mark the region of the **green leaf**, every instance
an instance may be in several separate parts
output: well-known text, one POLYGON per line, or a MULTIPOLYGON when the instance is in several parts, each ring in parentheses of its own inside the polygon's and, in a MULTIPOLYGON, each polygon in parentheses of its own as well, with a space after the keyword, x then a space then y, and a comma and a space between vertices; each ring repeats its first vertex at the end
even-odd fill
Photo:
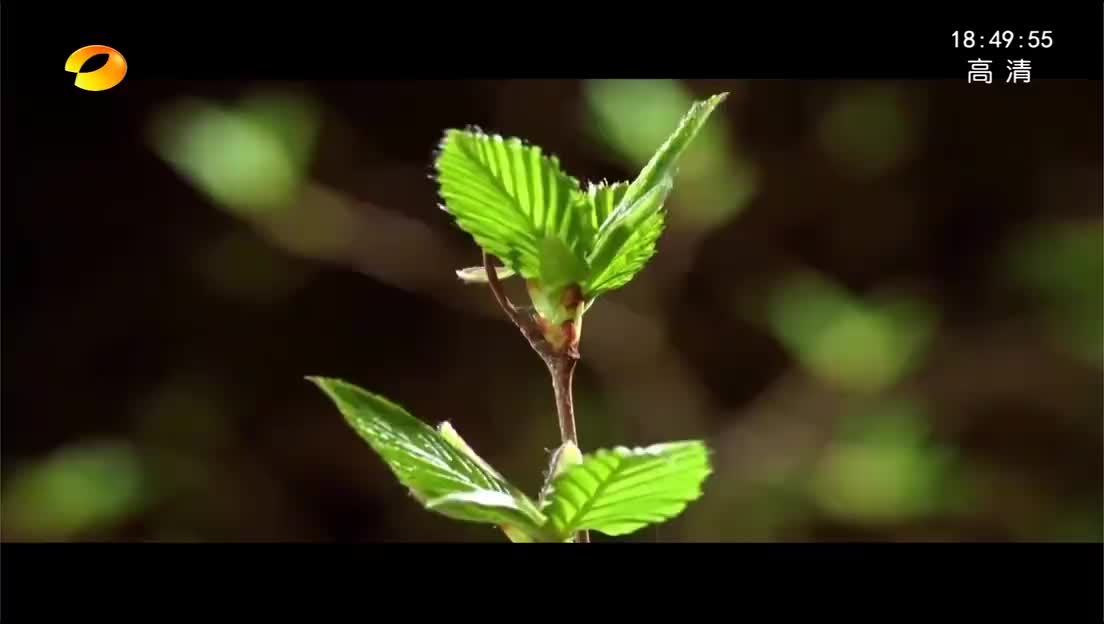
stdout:
POLYGON ((574 253, 564 242, 556 238, 546 237, 541 244, 541 261, 540 282, 542 286, 550 290, 554 290, 570 284, 578 283, 585 279, 589 270, 585 261, 574 253))
POLYGON ((480 247, 497 257, 510 268, 527 279, 539 278, 543 271, 558 271, 563 257, 546 258, 547 239, 557 239, 575 256, 575 261, 583 266, 586 248, 594 232, 578 207, 577 200, 580 187, 577 180, 563 172, 556 157, 544 154, 540 147, 528 145, 519 139, 485 134, 476 130, 453 130, 446 131, 435 164, 443 208, 453 216, 459 227, 472 236, 480 247), (557 266, 548 269, 549 262, 557 266))
POLYGON ((607 216, 603 226, 599 231, 589 261, 594 270, 584 285, 584 298, 590 300, 604 293, 619 287, 630 281, 655 253, 656 244, 664 226, 663 206, 672 188, 673 181, 668 176, 633 204, 622 204, 607 216))
POLYGON ((695 102, 674 131, 640 172, 622 199, 622 204, 633 204, 666 178, 675 176, 678 160, 696 136, 716 107, 728 97, 728 93, 722 93, 701 101, 695 102))
POLYGON ((320 387, 336 405, 348 424, 373 448, 400 482, 428 509, 457 520, 501 526, 506 525, 523 532, 536 541, 549 541, 542 528, 546 521, 538 506, 474 453, 452 428, 446 424, 439 430, 433 429, 390 401, 341 380, 313 377, 308 379, 320 387))
POLYGON ((591 220, 591 226, 596 232, 620 203, 629 187, 629 182, 618 182, 613 184, 603 183, 589 183, 584 201, 585 201, 591 220))
POLYGON ((701 496, 703 483, 711 471, 707 448, 701 441, 684 441, 633 449, 622 447, 600 450, 585 457, 582 463, 568 468, 552 482, 551 493, 543 510, 548 518, 547 530, 565 540, 579 530, 591 530, 614 536, 631 533, 647 525, 665 521, 681 513, 689 503, 701 496))
POLYGON ((587 257, 592 273, 584 285, 584 297, 589 300, 626 284, 640 271, 655 253, 656 244, 664 228, 664 204, 677 171, 678 161, 718 105, 728 97, 725 92, 693 104, 676 129, 658 149, 629 186, 592 186, 587 195, 593 226, 597 228, 594 244, 587 257))
POLYGON ((539 529, 535 522, 526 518, 518 501, 514 495, 491 490, 475 490, 477 491, 457 492, 426 501, 424 507, 453 519, 475 523, 485 524, 517 526, 528 533, 539 534, 539 529))

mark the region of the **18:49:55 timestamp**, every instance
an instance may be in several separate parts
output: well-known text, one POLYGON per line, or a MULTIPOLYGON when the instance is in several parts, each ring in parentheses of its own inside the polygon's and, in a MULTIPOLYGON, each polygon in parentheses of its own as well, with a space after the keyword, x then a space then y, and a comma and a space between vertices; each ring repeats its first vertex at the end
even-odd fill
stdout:
POLYGON ((1033 30, 1026 35, 1018 35, 1010 30, 999 30, 994 32, 988 38, 984 34, 978 35, 972 30, 960 31, 955 30, 953 36, 955 48, 983 48, 987 47, 1002 48, 1024 47, 1033 48, 1050 48, 1053 44, 1052 31, 1048 30, 1039 31, 1033 30))

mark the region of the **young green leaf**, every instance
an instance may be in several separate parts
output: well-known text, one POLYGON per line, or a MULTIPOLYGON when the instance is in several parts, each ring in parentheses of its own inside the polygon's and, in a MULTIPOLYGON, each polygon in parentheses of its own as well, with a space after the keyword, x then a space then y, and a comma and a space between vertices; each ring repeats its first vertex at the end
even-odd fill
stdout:
POLYGON ((684 116, 675 130, 659 148, 650 160, 643 168, 630 186, 622 200, 622 204, 632 204, 667 177, 674 177, 679 159, 691 143, 717 106, 727 99, 729 93, 722 93, 701 101, 695 102, 684 116))
POLYGON ((589 260, 593 271, 584 285, 584 298, 592 299, 629 281, 654 253, 655 246, 664 225, 662 208, 673 186, 673 180, 668 176, 632 204, 622 204, 608 215, 596 238, 589 260))
POLYGON ((677 169, 679 159, 699 132, 717 106, 727 98, 728 93, 722 93, 694 104, 682 119, 676 129, 660 147, 630 185, 592 186, 586 196, 591 214, 591 221, 597 229, 594 243, 587 257, 592 272, 584 286, 584 297, 589 300, 626 284, 639 272, 655 253, 656 245, 665 224, 663 208, 677 169))
POLYGON ((537 541, 548 541, 543 529, 546 519, 533 502, 474 453, 449 425, 435 430, 390 401, 341 380, 312 377, 311 381, 320 387, 335 404, 347 422, 377 453, 396 477, 426 508, 457 520, 501 526, 506 525, 525 533, 537 541))
POLYGON ((480 524, 515 527, 526 534, 534 541, 548 541, 540 526, 535 523, 535 516, 531 517, 522 509, 515 495, 489 490, 480 490, 467 492, 457 492, 426 501, 425 508, 434 511, 452 519, 480 524))
POLYGON ((585 250, 593 233, 583 214, 577 209, 578 181, 562 171, 557 157, 543 154, 540 147, 525 144, 520 139, 484 134, 478 130, 453 130, 446 132, 435 163, 443 208, 452 214, 460 228, 472 236, 484 250, 496 256, 510 268, 527 279, 539 278, 549 261, 562 265, 562 258, 545 259, 546 239, 558 239, 583 267, 585 250))
POLYGON ((596 233, 609 216, 618 206, 629 188, 629 182, 618 182, 611 184, 603 182, 589 184, 585 195, 579 198, 584 205, 584 209, 590 216, 591 226, 596 233))
POLYGON ((591 530, 614 536, 631 533, 649 524, 663 522, 679 514, 690 502, 701 496, 703 483, 711 471, 707 448, 701 441, 684 441, 633 449, 621 447, 600 450, 585 457, 582 463, 569 468, 553 481, 548 501, 543 510, 548 518, 547 530, 564 540, 579 530, 591 530))
POLYGON ((552 237, 546 237, 540 245, 541 257, 540 284, 546 289, 554 291, 568 285, 577 283, 586 279, 589 269, 584 259, 574 253, 562 240, 552 237))

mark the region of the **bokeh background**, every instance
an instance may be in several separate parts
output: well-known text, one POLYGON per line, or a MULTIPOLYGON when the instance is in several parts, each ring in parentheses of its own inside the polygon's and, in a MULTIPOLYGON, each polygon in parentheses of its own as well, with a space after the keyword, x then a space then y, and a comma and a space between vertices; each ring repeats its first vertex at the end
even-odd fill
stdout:
POLYGON ((479 251, 438 207, 431 158, 445 128, 473 125, 540 144, 582 180, 630 179, 696 98, 731 91, 683 161, 658 254, 634 283, 596 303, 587 316, 575 392, 582 447, 704 437, 715 453, 706 495, 675 521, 623 538, 630 541, 927 540, 1102 541, 1104 268, 1101 89, 1099 81, 977 85, 947 82, 727 81, 534 81, 162 82, 134 79, 95 95, 64 85, 4 90, 2 539, 9 541, 504 541, 494 529, 454 522, 420 510, 305 375, 336 376, 386 395, 430 423, 448 419, 479 453, 534 494, 558 432, 547 372, 481 286, 463 286, 453 271, 480 263, 479 251))

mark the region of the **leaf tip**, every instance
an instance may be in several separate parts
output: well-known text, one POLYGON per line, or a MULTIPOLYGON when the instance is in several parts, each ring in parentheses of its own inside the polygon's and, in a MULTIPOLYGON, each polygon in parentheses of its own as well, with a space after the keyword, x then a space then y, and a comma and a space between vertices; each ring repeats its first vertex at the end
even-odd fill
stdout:
POLYGON ((321 389, 328 392, 334 383, 339 380, 322 376, 312 375, 308 375, 304 376, 304 380, 309 382, 321 389))
POLYGON ((700 109, 698 110, 704 109, 707 114, 722 104, 729 98, 730 92, 725 91, 713 95, 703 100, 697 102, 693 108, 700 109))

